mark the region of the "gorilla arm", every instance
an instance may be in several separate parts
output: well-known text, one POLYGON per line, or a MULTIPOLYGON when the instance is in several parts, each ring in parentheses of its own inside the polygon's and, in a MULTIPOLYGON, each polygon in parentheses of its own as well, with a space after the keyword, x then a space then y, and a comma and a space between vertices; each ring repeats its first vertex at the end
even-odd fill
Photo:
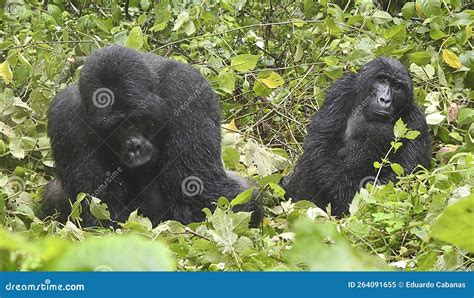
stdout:
MULTIPOLYGON (((57 177, 64 177, 59 183, 52 181, 47 189, 43 208, 49 208, 53 207, 62 213, 61 218, 65 218, 63 213, 70 213, 70 208, 65 209, 66 204, 61 200, 68 200, 75 201, 77 195, 81 192, 96 196, 110 207, 120 205, 115 202, 111 204, 107 203, 119 200, 123 202, 127 196, 123 189, 123 182, 119 176, 112 179, 107 179, 110 174, 118 168, 106 168, 101 164, 97 154, 97 148, 102 145, 90 140, 99 138, 83 119, 86 112, 82 104, 77 86, 73 85, 59 93, 55 98, 48 115, 49 121, 49 133, 53 146, 53 153, 56 163, 57 177)), ((83 224, 87 226, 96 225, 98 221, 90 214, 87 202, 83 201, 83 224)), ((111 214, 118 214, 121 210, 111 209, 111 214)))

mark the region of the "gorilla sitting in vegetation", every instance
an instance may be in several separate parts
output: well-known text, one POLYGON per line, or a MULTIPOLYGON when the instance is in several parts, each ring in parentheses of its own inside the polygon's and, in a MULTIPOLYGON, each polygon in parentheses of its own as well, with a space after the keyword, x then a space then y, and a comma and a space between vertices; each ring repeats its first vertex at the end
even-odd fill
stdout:
MULTIPOLYGON (((87 59, 81 72, 79 82, 68 87, 56 96, 49 110, 49 131, 58 180, 50 182, 46 188, 42 210, 43 215, 51 215, 58 210, 60 214, 59 220, 65 221, 71 211, 69 200, 74 201, 80 192, 98 198, 108 206, 112 220, 124 222, 132 211, 138 209, 140 213, 150 218, 153 224, 170 219, 186 223, 204 220, 203 207, 214 209, 213 203, 221 196, 231 199, 250 186, 236 174, 225 172, 221 158, 220 112, 216 97, 207 81, 190 66, 147 53, 141 53, 124 47, 112 46, 97 51, 87 59)), ((83 202, 83 225, 88 226, 100 224, 90 212, 90 196, 83 202)), ((257 224, 262 214, 255 200, 247 204, 238 206, 240 211, 253 211, 252 222, 257 224)))
MULTIPOLYGON (((348 74, 333 83, 320 110, 311 120, 304 146, 304 152, 294 170, 282 183, 287 192, 287 196, 297 200, 307 199, 324 209, 330 202, 332 215, 341 216, 348 213, 350 202, 365 180, 373 180, 377 172, 373 165, 375 161, 380 161, 389 152, 394 135, 394 124, 400 117, 409 129, 418 131, 420 135, 412 140, 402 138, 402 146, 397 150, 393 150, 388 157, 390 162, 400 164, 406 173, 412 172, 418 164, 428 169, 430 163, 431 143, 424 114, 414 102, 412 82, 406 69, 397 61, 387 58, 378 58, 368 63, 361 72, 348 74)), ((390 167, 382 167, 377 181, 384 183, 395 180, 396 176, 390 167)))

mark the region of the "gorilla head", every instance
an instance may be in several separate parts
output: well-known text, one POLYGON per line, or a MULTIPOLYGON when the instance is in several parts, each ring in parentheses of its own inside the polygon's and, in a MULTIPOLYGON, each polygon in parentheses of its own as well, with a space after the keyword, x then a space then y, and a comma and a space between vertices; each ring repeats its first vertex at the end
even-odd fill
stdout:
POLYGON ((408 73, 404 67, 399 62, 389 58, 382 57, 371 61, 365 65, 362 71, 357 74, 355 81, 355 89, 359 102, 356 104, 362 104, 363 108, 363 114, 367 121, 376 121, 385 122, 393 120, 396 115, 406 106, 412 102, 413 95, 412 82, 408 73))

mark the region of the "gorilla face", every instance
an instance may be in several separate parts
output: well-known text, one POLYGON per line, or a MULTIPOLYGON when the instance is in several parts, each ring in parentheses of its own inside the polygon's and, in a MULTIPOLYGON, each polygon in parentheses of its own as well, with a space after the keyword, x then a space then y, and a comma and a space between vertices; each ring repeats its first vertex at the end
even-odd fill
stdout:
POLYGON ((129 168, 134 168, 142 166, 150 162, 156 150, 152 143, 144 136, 142 131, 133 125, 129 125, 125 127, 118 129, 116 133, 113 134, 112 138, 112 142, 116 150, 114 150, 118 155, 121 161, 129 168))
POLYGON ((395 119, 396 115, 405 107, 412 102, 412 85, 410 77, 403 66, 396 61, 385 58, 379 58, 367 64, 362 71, 358 74, 357 79, 358 90, 360 103, 364 106, 363 114, 367 121, 384 122, 389 122, 395 119))

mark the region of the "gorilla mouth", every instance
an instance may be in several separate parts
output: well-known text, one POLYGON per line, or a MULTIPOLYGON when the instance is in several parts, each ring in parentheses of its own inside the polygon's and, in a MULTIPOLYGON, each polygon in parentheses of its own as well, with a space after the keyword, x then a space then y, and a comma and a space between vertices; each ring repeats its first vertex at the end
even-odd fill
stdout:
POLYGON ((387 112, 388 111, 378 110, 374 110, 373 113, 379 116, 381 116, 385 118, 389 118, 391 117, 391 113, 387 112))
POLYGON ((122 157, 122 159, 128 168, 136 168, 141 166, 149 162, 153 154, 152 153, 153 149, 150 147, 145 147, 137 151, 129 152, 125 153, 122 157))

